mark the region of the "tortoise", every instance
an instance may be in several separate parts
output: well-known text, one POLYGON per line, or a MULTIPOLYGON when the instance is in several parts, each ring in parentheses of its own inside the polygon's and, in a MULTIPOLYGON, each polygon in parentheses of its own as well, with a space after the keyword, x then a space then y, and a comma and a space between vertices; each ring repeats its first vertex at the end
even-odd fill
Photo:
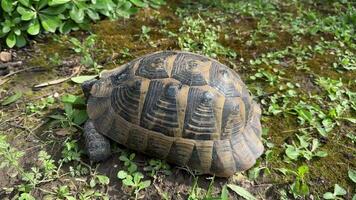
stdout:
POLYGON ((206 174, 214 174, 221 177, 229 177, 238 171, 242 171, 252 167, 264 150, 261 140, 260 107, 251 97, 245 85, 237 74, 226 66, 213 59, 200 55, 188 52, 167 50, 145 55, 119 67, 102 73, 99 80, 85 81, 82 86, 83 92, 87 98, 87 111, 89 118, 84 127, 84 134, 86 150, 91 161, 97 162, 107 159, 110 154, 110 139, 126 147, 180 166, 186 166, 206 174))

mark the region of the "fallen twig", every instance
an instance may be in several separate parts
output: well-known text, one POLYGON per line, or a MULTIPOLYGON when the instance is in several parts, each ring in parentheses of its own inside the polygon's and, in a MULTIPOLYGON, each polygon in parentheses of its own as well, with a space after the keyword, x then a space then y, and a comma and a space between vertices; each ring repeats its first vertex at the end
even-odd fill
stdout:
POLYGON ((1 85, 8 81, 7 77, 8 79, 9 77, 22 72, 30 70, 37 68, 39 68, 37 65, 36 67, 32 67, 23 69, 16 71, 10 73, 4 76, 0 79, 0 85, 1 85))
POLYGON ((74 71, 71 75, 67 77, 54 80, 46 82, 39 84, 33 86, 34 89, 37 89, 53 85, 59 84, 64 82, 79 74, 81 70, 81 66, 79 67, 78 68, 78 69, 74 71))

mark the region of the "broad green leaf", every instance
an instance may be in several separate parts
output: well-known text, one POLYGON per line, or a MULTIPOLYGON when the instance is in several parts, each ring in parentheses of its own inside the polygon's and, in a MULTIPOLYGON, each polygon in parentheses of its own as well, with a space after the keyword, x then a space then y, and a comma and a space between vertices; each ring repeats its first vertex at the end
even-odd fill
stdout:
POLYGON ((121 161, 125 161, 123 162, 128 161, 129 161, 129 160, 125 155, 124 157, 123 155, 119 157, 120 162, 121 161))
POLYGON ((334 193, 335 196, 342 196, 346 194, 347 193, 346 190, 337 184, 335 184, 334 193))
POLYGON ((108 185, 110 181, 110 180, 107 176, 101 175, 97 175, 97 177, 99 181, 102 185, 108 185))
POLYGON ((315 156, 322 157, 326 157, 328 154, 326 152, 322 151, 318 151, 315 155, 315 156))
POLYGON ((74 109, 73 116, 73 122, 77 124, 78 125, 82 125, 88 118, 88 117, 87 113, 85 109, 74 109))
POLYGON ((23 5, 27 7, 30 7, 30 0, 19 0, 19 2, 23 5))
POLYGON ((309 193, 309 188, 307 184, 303 183, 301 183, 300 188, 300 193, 304 195, 310 194, 309 193))
POLYGON ((346 120, 352 123, 355 123, 356 125, 356 118, 350 118, 352 117, 348 118, 347 117, 343 118, 340 118, 346 120))
POLYGON ((119 179, 123 179, 127 177, 127 175, 128 175, 126 171, 120 170, 117 175, 117 176, 119 179))
POLYGON ((2 106, 8 105, 15 102, 22 97, 22 92, 18 91, 15 93, 15 94, 4 99, 1 103, 2 106))
POLYGON ((294 172, 290 170, 285 168, 277 168, 277 170, 281 172, 283 175, 287 175, 287 173, 292 172, 294 172))
POLYGON ((142 173, 138 172, 137 171, 134 175, 134 183, 139 183, 142 178, 144 177, 142 173))
POLYGON ((100 17, 98 13, 94 10, 90 9, 86 10, 86 12, 91 19, 95 21, 100 19, 100 17))
POLYGON ((66 200, 76 200, 76 198, 72 196, 66 196, 66 200))
POLYGON ((82 23, 84 19, 84 15, 85 17, 83 9, 79 9, 75 6, 73 6, 73 7, 69 13, 72 20, 76 22, 77 23, 82 23))
POLYGON ((16 46, 20 48, 21 47, 25 46, 27 42, 26 41, 25 36, 24 38, 23 34, 22 34, 18 36, 16 36, 16 46))
POLYGON ((89 183, 89 186, 92 188, 96 186, 96 182, 94 178, 92 178, 89 183))
POLYGON ((15 28, 14 31, 15 35, 17 36, 21 35, 21 30, 19 28, 15 28))
POLYGON ((52 16, 61 14, 67 9, 65 5, 60 5, 58 6, 48 7, 41 10, 40 13, 40 14, 45 15, 47 15, 52 16))
POLYGON ((329 192, 325 193, 323 195, 324 200, 325 199, 335 199, 335 197, 333 193, 329 192))
POLYGON ((309 189, 308 186, 299 180, 298 180, 292 184, 291 187, 291 188, 293 192, 294 193, 304 196, 308 194, 309 193, 309 189))
POLYGON ((31 35, 35 35, 39 34, 40 30, 40 24, 38 20, 39 19, 34 19, 31 24, 30 23, 28 30, 27 28, 27 32, 31 35))
POLYGON ((139 7, 143 7, 142 8, 148 7, 148 4, 140 0, 130 0, 133 4, 139 7))
POLYGON ((122 181, 124 185, 129 186, 133 186, 134 185, 134 181, 133 183, 132 179, 123 179, 123 181, 122 181))
POLYGON ((16 37, 14 33, 12 32, 7 36, 6 41, 7 46, 11 48, 15 46, 16 42, 16 37))
POLYGON ((313 152, 314 151, 319 147, 319 143, 318 139, 313 139, 312 143, 312 147, 311 151, 313 152))
POLYGON ((348 171, 348 175, 351 180, 355 183, 356 183, 356 170, 351 169, 348 171))
POLYGON ((37 13, 29 9, 24 8, 24 7, 19 6, 17 9, 17 12, 21 14, 21 19, 25 21, 28 21, 34 18, 36 14, 37 13))
POLYGON ((4 11, 9 13, 13 11, 14 7, 13 6, 13 0, 1 0, 1 6, 4 11))
POLYGON ((46 31, 51 32, 55 32, 58 26, 59 27, 61 23, 61 20, 57 17, 59 16, 53 16, 40 14, 40 20, 43 27, 46 31))
POLYGON ((61 24, 60 28, 59 26, 59 31, 64 34, 68 33, 72 30, 78 30, 78 27, 76 23, 71 20, 70 20, 68 21, 67 21, 61 24))
POLYGON ((88 116, 86 112, 86 110, 79 110, 75 109, 73 113, 73 122, 78 125, 82 125, 88 118, 88 116))
POLYGON ((81 105, 80 104, 84 105, 85 103, 85 99, 79 96, 77 96, 70 94, 66 94, 68 95, 64 95, 61 99, 62 102, 65 103, 73 104, 77 104, 81 105))
POLYGON ((128 171, 131 173, 135 172, 136 170, 137 172, 137 165, 133 164, 132 165, 131 164, 129 168, 128 166, 128 171))
POLYGON ((227 187, 228 186, 224 185, 221 192, 221 197, 220 195, 221 200, 228 200, 228 193, 229 195, 227 188, 227 187))
POLYGON ((65 116, 61 115, 51 115, 48 117, 56 120, 65 120, 66 119, 65 116))
POLYGON ((5 34, 11 31, 11 27, 10 26, 4 25, 2 29, 1 31, 0 29, 0 33, 2 31, 3 34, 5 34))
POLYGON ((308 174, 309 170, 308 166, 304 165, 303 165, 299 167, 298 168, 298 173, 302 178, 307 172, 308 174))
POLYGON ((298 158, 300 153, 299 149, 298 149, 291 145, 288 145, 287 149, 285 151, 286 154, 290 159, 295 160, 298 158))
POLYGON ((35 200, 35 199, 31 194, 27 193, 22 193, 18 199, 19 200, 35 200))
POLYGON ((141 182, 139 187, 142 189, 149 187, 151 185, 151 181, 150 180, 146 180, 146 181, 141 182))
POLYGON ((64 4, 70 1, 71 0, 49 0, 48 4, 51 6, 57 5, 64 4))
POLYGON ((227 187, 228 187, 233 191, 242 197, 247 200, 256 200, 256 199, 253 195, 243 188, 233 184, 228 184, 227 187))
POLYGON ((72 81, 76 83, 81 84, 86 81, 91 80, 97 77, 97 75, 85 75, 81 76, 78 76, 71 78, 72 81))

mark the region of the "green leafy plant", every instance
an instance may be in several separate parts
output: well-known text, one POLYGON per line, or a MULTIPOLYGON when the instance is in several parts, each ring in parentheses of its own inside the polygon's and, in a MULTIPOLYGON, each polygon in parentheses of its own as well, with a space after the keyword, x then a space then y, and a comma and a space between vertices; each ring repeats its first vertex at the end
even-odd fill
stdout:
POLYGON ((195 19, 191 17, 188 17, 184 19, 182 27, 179 30, 178 38, 178 42, 179 46, 182 50, 191 51, 204 54, 211 57, 216 57, 220 55, 230 57, 236 57, 236 53, 230 49, 225 47, 218 42, 220 29, 217 27, 207 23, 201 18, 195 19))
POLYGON ((69 40, 72 46, 72 49, 81 56, 81 60, 80 61, 82 65, 90 69, 94 69, 95 72, 98 73, 100 68, 102 68, 102 66, 97 63, 94 58, 95 49, 94 46, 96 42, 96 35, 92 34, 83 40, 82 42, 76 38, 73 37, 69 40))
POLYGON ((54 119, 53 125, 54 124, 60 123, 63 128, 74 128, 81 129, 80 125, 84 123, 87 119, 88 118, 85 107, 85 101, 82 97, 69 94, 67 94, 61 98, 61 101, 64 105, 64 114, 50 115, 49 117, 53 119, 54 119))
POLYGON ((303 157, 308 160, 310 160, 314 157, 323 157, 327 156, 327 153, 323 151, 317 150, 319 148, 320 144, 318 140, 319 139, 313 139, 307 135, 303 135, 296 135, 298 139, 299 143, 300 144, 298 144, 293 141, 292 145, 288 144, 285 144, 286 150, 285 148, 285 153, 289 159, 294 160, 298 160, 299 157, 303 157))
POLYGON ((53 96, 49 96, 45 98, 40 98, 42 99, 38 102, 34 103, 29 103, 26 105, 26 109, 27 113, 34 113, 41 114, 41 111, 49 107, 54 104, 55 100, 53 96))
POLYGON ((295 180, 290 187, 291 187, 291 192, 295 197, 300 196, 304 196, 308 194, 309 194, 309 187, 307 183, 307 174, 309 173, 309 169, 308 166, 304 165, 303 165, 299 167, 298 167, 297 171, 290 170, 290 169, 281 168, 277 169, 285 175, 290 174, 294 176, 295 176, 295 180))
POLYGON ((46 200, 53 199, 59 199, 74 200, 76 199, 72 194, 67 185, 62 185, 64 186, 60 186, 54 190, 53 194, 47 195, 43 198, 46 200))
POLYGON ((42 151, 39 152, 38 159, 41 163, 42 168, 44 172, 44 176, 51 178, 52 177, 57 173, 57 167, 54 160, 51 157, 47 152, 42 150, 42 151))
POLYGON ((43 32, 49 32, 53 33, 58 30, 61 33, 67 33, 73 30, 83 29, 87 29, 90 22, 100 20, 103 16, 114 19, 120 17, 128 17, 137 12, 138 8, 142 8, 150 6, 154 8, 158 8, 166 2, 163 0, 152 0, 148 1, 134 0, 106 0, 96 1, 84 0, 80 1, 62 0, 1 0, 0 15, 0 24, 2 28, 0 31, 0 38, 5 38, 7 46, 11 48, 15 46, 22 47, 27 44, 27 39, 43 32))
POLYGON ((160 160, 151 159, 148 164, 149 164, 148 166, 144 167, 144 170, 149 172, 149 175, 153 177, 154 177, 159 173, 163 173, 165 175, 169 175, 173 172, 170 171, 170 166, 164 161, 160 160))
POLYGON ((151 32, 151 28, 144 25, 141 27, 141 31, 140 40, 142 41, 146 41, 150 39, 149 33, 151 32))
POLYGON ((124 166, 126 167, 126 170, 120 170, 117 175, 118 178, 122 180, 124 186, 132 188, 132 195, 135 194, 135 199, 138 199, 139 192, 144 189, 150 186, 152 181, 148 180, 141 180, 144 178, 143 174, 137 171, 137 166, 134 161, 135 155, 136 154, 132 153, 128 156, 126 152, 122 152, 121 157, 120 155, 119 159, 124 162, 124 166))
POLYGON ((4 169, 6 166, 8 174, 12 177, 18 176, 22 180, 21 184, 17 186, 17 190, 25 194, 20 196, 21 199, 32 199, 31 192, 32 190, 42 183, 48 182, 54 179, 58 168, 54 163, 55 161, 44 151, 40 151, 38 157, 38 161, 40 161, 39 167, 33 167, 28 171, 24 170, 20 163, 20 159, 24 156, 24 152, 18 150, 10 145, 6 140, 6 136, 1 134, 0 135, 0 169, 4 169))
POLYGON ((149 180, 141 180, 144 178, 143 174, 139 172, 135 172, 131 174, 130 174, 125 171, 122 170, 118 172, 117 177, 122 180, 122 182, 125 186, 130 187, 133 189, 133 193, 135 194, 135 199, 138 199, 138 195, 140 191, 150 186, 151 185, 151 181, 149 180))
POLYGON ((63 162, 78 161, 80 161, 80 157, 83 152, 80 150, 76 140, 71 140, 64 143, 64 147, 62 151, 62 158, 63 162))
POLYGON ((109 177, 108 177, 104 175, 102 175, 94 174, 92 178, 91 177, 89 184, 91 188, 92 186, 92 188, 96 186, 98 182, 101 185, 108 185, 110 181, 109 177))
POLYGON ((325 136, 332 130, 335 125, 335 123, 329 116, 324 113, 318 105, 311 105, 306 103, 302 101, 301 101, 296 105, 294 106, 293 111, 296 111, 292 114, 296 114, 298 117, 299 123, 302 125, 306 123, 310 125, 311 128, 315 128, 319 133, 320 135, 325 136))
POLYGON ((333 193, 329 192, 324 193, 323 196, 324 199, 332 199, 336 200, 340 200, 344 199, 338 196, 342 196, 347 194, 346 190, 337 184, 336 183, 334 187, 334 191, 333 193))
POLYGON ((124 163, 124 165, 127 169, 129 173, 132 173, 137 171, 137 166, 135 162, 134 161, 135 155, 136 154, 132 153, 128 156, 126 152, 123 152, 119 158, 119 160, 123 161, 124 163))

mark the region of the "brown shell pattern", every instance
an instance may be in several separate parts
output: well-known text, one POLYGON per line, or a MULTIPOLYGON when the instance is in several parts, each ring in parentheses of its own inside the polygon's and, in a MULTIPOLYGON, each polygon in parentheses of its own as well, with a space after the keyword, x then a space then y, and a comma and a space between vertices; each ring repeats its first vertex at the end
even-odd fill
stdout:
POLYGON ((217 61, 203 56, 186 52, 174 51, 163 51, 141 57, 127 64, 108 72, 93 85, 88 102, 88 114, 98 131, 117 142, 130 148, 168 161, 183 166, 187 166, 202 172, 225 177, 253 166, 257 158, 262 154, 264 148, 261 141, 260 107, 250 97, 245 85, 236 73, 217 61))

